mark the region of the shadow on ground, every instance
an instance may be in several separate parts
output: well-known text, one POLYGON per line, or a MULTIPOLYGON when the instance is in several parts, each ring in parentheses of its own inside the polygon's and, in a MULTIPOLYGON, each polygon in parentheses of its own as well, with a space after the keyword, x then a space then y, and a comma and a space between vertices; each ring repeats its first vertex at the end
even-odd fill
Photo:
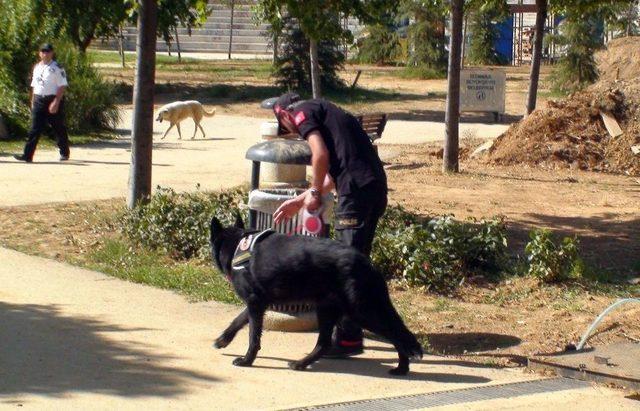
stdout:
POLYGON ((513 251, 522 254, 526 243, 530 240, 529 233, 532 229, 542 227, 551 229, 557 238, 577 236, 579 240, 581 257, 592 267, 599 271, 591 274, 602 276, 599 280, 621 281, 637 273, 640 268, 640 218, 629 220, 629 216, 611 212, 588 217, 570 216, 556 216, 539 213, 533 213, 525 214, 521 220, 509 221, 508 232, 510 247, 513 251))
POLYGON ((0 395, 29 393, 60 396, 65 393, 80 391, 132 397, 147 396, 171 397, 186 393, 193 382, 216 382, 216 377, 162 364, 175 357, 157 354, 147 347, 127 342, 110 340, 108 336, 116 333, 145 331, 141 329, 129 329, 90 318, 64 317, 58 306, 28 305, 17 305, 0 302, 0 395))
MULTIPOLYGON (((346 359, 321 359, 317 362, 311 365, 305 372, 321 372, 328 373, 357 375, 370 377, 410 380, 411 381, 427 381, 444 383, 473 384, 479 384, 491 382, 492 380, 488 378, 479 376, 457 373, 449 373, 427 372, 416 371, 414 366, 407 376, 396 376, 388 374, 388 371, 397 366, 397 359, 364 358, 354 357, 346 359)), ((268 357, 258 355, 258 356, 252 367, 262 369, 283 370, 289 372, 288 363, 293 360, 299 360, 299 358, 292 358, 268 357), (282 361, 282 366, 265 366, 260 364, 260 359, 266 359, 282 361)), ((367 347, 367 351, 387 351, 386 347, 367 347)), ((226 354, 222 354, 229 357, 236 357, 239 355, 226 354)), ((417 362, 423 362, 422 359, 417 362)), ((432 363, 427 360, 426 363, 432 363)))
MULTIPOLYGON (((418 121, 445 122, 445 113, 444 106, 442 110, 408 110, 396 112, 388 112, 389 119, 395 120, 418 121)), ((505 114, 501 115, 497 122, 493 113, 483 112, 463 112, 460 116, 460 123, 467 123, 501 124, 510 124, 521 120, 523 116, 519 115, 505 114)))
POLYGON ((429 343, 430 351, 437 353, 456 355, 471 352, 493 351, 497 349, 503 349, 519 345, 521 343, 521 339, 515 336, 490 333, 468 332, 470 333, 437 333, 421 334, 420 337, 426 338, 429 343))

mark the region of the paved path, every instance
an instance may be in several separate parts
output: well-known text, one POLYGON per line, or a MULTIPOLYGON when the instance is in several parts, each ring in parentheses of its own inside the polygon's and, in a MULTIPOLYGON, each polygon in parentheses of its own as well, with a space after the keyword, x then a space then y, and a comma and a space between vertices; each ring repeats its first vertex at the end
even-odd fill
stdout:
MULTIPOLYGON (((0 407, 14 408, 19 404, 31 409, 243 409, 279 409, 362 399, 412 394, 529 380, 537 377, 518 370, 500 370, 479 367, 469 363, 429 356, 419 364, 413 365, 411 375, 403 378, 390 378, 386 373, 394 364, 396 358, 390 346, 376 341, 367 341, 367 354, 351 360, 324 360, 308 372, 288 371, 287 360, 300 358, 314 345, 315 333, 265 332, 261 350, 253 368, 240 368, 230 365, 233 358, 244 353, 247 346, 246 330, 225 350, 213 350, 211 342, 237 312, 239 308, 216 303, 191 303, 171 292, 125 282, 97 273, 4 249, 0 249, 0 402, 0 407)), ((580 389, 584 396, 591 389, 580 389)))
MULTIPOLYGON (((500 370, 455 360, 429 356, 414 366, 409 377, 391 378, 385 373, 397 360, 390 345, 368 340, 366 354, 350 361, 323 360, 308 372, 291 372, 286 366, 287 360, 300 358, 314 345, 315 333, 264 332, 263 347, 253 369, 232 367, 231 360, 244 352, 248 343, 245 329, 226 350, 213 350, 211 342, 237 312, 239 308, 216 303, 191 303, 175 293, 122 281, 94 272, 0 248, 0 408, 66 409, 276 409, 431 392, 524 381, 539 378, 518 370, 500 370)), ((0 157, 0 206, 87 200, 125 196, 130 156, 126 139, 98 146, 74 148, 70 163, 57 163, 55 152, 38 151, 35 164, 17 163, 6 157, 0 157)), ((218 115, 205 124, 211 139, 177 142, 174 135, 154 145, 154 183, 191 191, 197 182, 208 189, 232 186, 247 180, 250 165, 243 159, 246 148, 258 141, 256 131, 261 120, 218 115)), ((616 392, 598 388, 582 388, 553 394, 515 400, 464 404, 464 408, 498 409, 505 406, 555 408, 560 405, 568 409, 604 403, 622 408, 638 404, 626 401, 616 392)), ((389 142, 411 134, 393 136, 392 132, 383 137, 389 142)), ((399 127, 423 127, 416 123, 399 127)))
MULTIPOLYGON (((8 154, 0 157, 0 206, 8 206, 54 202, 81 201, 119 197, 126 197, 131 155, 130 139, 131 110, 126 110, 120 126, 121 139, 92 146, 72 147, 71 160, 60 164, 56 150, 37 150, 32 164, 18 163, 8 154)), ((212 118, 203 118, 203 126, 207 133, 207 138, 190 140, 193 130, 190 119, 183 122, 183 140, 179 140, 175 127, 164 140, 159 140, 168 126, 164 123, 155 123, 153 157, 153 186, 171 187, 179 191, 194 190, 198 183, 203 189, 214 190, 236 186, 250 179, 250 161, 243 159, 247 149, 260 141, 259 127, 266 119, 219 115, 212 118)), ((442 123, 398 121, 390 121, 380 143, 382 156, 392 155, 393 149, 387 148, 391 144, 409 144, 442 140, 445 131, 442 123)), ((478 137, 494 138, 507 127, 503 125, 463 124, 462 130, 472 130, 478 137)))

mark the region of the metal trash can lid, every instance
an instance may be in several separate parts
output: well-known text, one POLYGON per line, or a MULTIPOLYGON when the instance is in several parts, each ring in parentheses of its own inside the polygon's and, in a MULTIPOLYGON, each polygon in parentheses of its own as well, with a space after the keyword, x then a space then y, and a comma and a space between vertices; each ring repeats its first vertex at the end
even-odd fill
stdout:
POLYGON ((259 143, 251 147, 247 150, 245 158, 254 161, 284 164, 288 164, 311 165, 311 151, 307 143, 302 140, 279 140, 272 140, 259 143))
POLYGON ((279 97, 272 97, 267 99, 266 99, 261 102, 260 107, 264 109, 272 109, 276 101, 277 101, 279 97))

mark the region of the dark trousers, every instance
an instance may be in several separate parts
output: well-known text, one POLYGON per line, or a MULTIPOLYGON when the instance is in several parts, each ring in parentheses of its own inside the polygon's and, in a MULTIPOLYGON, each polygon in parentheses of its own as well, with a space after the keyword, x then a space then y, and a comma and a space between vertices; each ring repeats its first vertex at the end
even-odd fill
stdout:
MULTIPOLYGON (((337 239, 345 244, 352 246, 368 256, 370 255, 373 241, 378 221, 385 211, 387 204, 387 188, 382 184, 373 183, 356 190, 348 195, 339 196, 336 212, 336 220, 335 224, 337 239)), ((343 317, 339 322, 334 333, 334 341, 349 342, 361 341, 363 337, 362 329, 347 317, 343 317)))
POLYGON ((54 132, 59 150, 61 156, 69 156, 69 144, 67 130, 64 121, 64 100, 60 102, 57 113, 53 114, 49 113, 49 106, 56 96, 35 96, 33 107, 31 113, 32 121, 31 128, 28 134, 28 140, 24 148, 24 156, 31 160, 33 156, 40 137, 47 123, 51 126, 54 132))

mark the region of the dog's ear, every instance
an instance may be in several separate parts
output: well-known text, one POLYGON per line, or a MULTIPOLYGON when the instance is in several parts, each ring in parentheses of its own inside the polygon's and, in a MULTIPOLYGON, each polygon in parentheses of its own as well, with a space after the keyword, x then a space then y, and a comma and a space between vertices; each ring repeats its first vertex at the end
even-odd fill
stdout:
POLYGON ((242 229, 245 229, 245 227, 243 219, 239 211, 236 211, 235 216, 235 227, 242 229))
POLYGON ((219 220, 214 216, 211 220, 210 227, 210 239, 212 243, 214 240, 220 233, 223 229, 223 227, 219 220))

